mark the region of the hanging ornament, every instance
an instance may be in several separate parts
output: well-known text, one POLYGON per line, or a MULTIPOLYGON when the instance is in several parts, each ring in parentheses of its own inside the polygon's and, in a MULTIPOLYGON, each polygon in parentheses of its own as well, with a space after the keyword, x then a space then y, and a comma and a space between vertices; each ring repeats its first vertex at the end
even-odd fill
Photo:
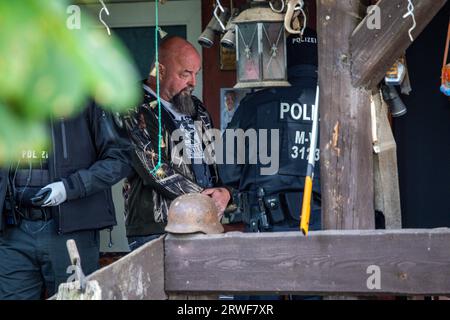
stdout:
POLYGON ((443 62, 442 75, 441 82, 442 80, 441 90, 445 95, 450 96, 450 64, 447 64, 448 60, 448 53, 450 41, 450 21, 449 21, 447 38, 446 43, 444 58, 443 62))
POLYGON ((165 31, 160 27, 159 26, 158 30, 160 38, 163 39, 169 34, 165 31))
POLYGON ((287 32, 291 34, 299 34, 303 36, 307 23, 307 15, 305 11, 305 5, 304 0, 287 0, 287 5, 286 3, 287 8, 284 21, 284 25, 287 32), (298 18, 299 13, 303 16, 303 25, 301 28, 298 18), (297 25, 294 30, 291 26, 293 22, 297 25))

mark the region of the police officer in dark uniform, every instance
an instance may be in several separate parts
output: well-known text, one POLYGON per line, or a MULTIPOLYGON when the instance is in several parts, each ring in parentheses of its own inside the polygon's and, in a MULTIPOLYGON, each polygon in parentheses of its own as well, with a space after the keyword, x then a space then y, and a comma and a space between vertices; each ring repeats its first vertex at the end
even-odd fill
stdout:
POLYGON ((129 175, 132 170, 130 157, 131 147, 128 141, 119 135, 120 129, 116 126, 111 115, 91 101, 77 116, 70 118, 53 119, 49 124, 49 134, 52 150, 25 150, 17 163, 0 170, 0 300, 36 300, 56 293, 60 284, 67 281, 71 274, 67 272, 67 267, 71 265, 66 245, 68 239, 75 240, 81 257, 83 272, 87 275, 99 269, 99 230, 113 227, 116 223, 111 187, 120 180, 129 175))
MULTIPOLYGON (((318 60, 317 49, 317 36, 314 30, 306 29, 304 36, 290 36, 287 40, 288 79, 292 86, 284 88, 269 88, 247 95, 242 101, 227 129, 242 130, 256 129, 258 138, 258 147, 249 146, 250 141, 245 142, 246 158, 245 164, 226 164, 218 167, 223 182, 236 190, 234 202, 240 207, 234 214, 242 214, 242 220, 246 227, 246 231, 255 232, 299 231, 300 216, 310 143, 318 76, 317 71, 318 60), (263 175, 260 170, 266 166, 261 163, 260 157, 255 161, 248 161, 253 157, 251 149, 259 152, 261 148, 261 129, 266 129, 269 136, 272 130, 279 130, 279 139, 271 142, 270 136, 267 137, 267 155, 279 152, 279 170, 273 175, 263 175)), ((320 152, 317 150, 310 225, 310 230, 317 230, 321 228, 319 165, 320 152)), ((224 146, 228 145, 226 132, 224 138, 224 146)))

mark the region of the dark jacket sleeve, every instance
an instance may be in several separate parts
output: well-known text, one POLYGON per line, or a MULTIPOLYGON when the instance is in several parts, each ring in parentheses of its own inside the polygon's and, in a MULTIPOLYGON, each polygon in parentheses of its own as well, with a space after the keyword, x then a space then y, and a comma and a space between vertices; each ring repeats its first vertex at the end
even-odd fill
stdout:
MULTIPOLYGON (((167 188, 160 184, 153 174, 146 169, 141 161, 135 152, 133 152, 132 157, 133 168, 142 180, 144 186, 152 188, 164 197, 170 200, 174 200, 177 197, 182 194, 177 194, 171 191, 167 188)), ((163 166, 168 165, 165 163, 160 164, 163 166)))
POLYGON ((79 199, 109 188, 132 173, 131 160, 131 145, 125 137, 111 114, 92 104, 88 110, 88 116, 90 129, 90 135, 96 150, 97 158, 95 162, 87 169, 80 170, 66 178, 62 179, 66 189, 68 200, 79 199))

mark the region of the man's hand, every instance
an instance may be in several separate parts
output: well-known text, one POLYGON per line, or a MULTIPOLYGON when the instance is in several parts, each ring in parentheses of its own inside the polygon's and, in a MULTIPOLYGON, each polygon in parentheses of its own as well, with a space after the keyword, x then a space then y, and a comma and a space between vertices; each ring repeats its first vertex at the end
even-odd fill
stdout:
POLYGON ((44 192, 48 189, 52 191, 42 206, 45 207, 57 206, 61 204, 67 200, 67 196, 65 187, 64 186, 63 182, 57 182, 50 184, 41 189, 38 193, 36 196, 40 194, 39 193, 44 192))
POLYGON ((202 192, 202 194, 210 196, 214 201, 218 209, 218 214, 219 220, 221 220, 224 214, 224 212, 230 200, 231 196, 229 192, 226 188, 210 188, 212 189, 207 189, 202 192))

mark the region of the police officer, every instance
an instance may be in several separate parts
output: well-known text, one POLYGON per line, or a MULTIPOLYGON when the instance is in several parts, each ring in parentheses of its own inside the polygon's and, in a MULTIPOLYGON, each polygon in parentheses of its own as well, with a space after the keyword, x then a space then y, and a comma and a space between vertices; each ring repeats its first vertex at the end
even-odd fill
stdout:
POLYGON ((20 159, 8 169, 0 169, 0 251, 0 300, 35 300, 44 297, 44 290, 49 297, 56 293, 60 283, 65 282, 71 274, 67 272, 67 267, 71 264, 66 247, 66 240, 74 239, 79 250, 84 274, 90 274, 99 268, 99 230, 113 227, 116 222, 110 187, 131 173, 131 147, 127 140, 120 137, 118 129, 110 114, 104 111, 94 103, 89 103, 80 114, 72 118, 54 119, 49 126, 49 134, 52 144, 52 150, 24 150, 20 159))
MULTIPOLYGON (((307 28, 303 37, 291 36, 287 39, 287 51, 288 77, 291 87, 266 89, 247 95, 242 101, 227 129, 241 129, 245 131, 256 128, 258 139, 257 149, 251 145, 252 141, 245 142, 245 164, 226 164, 218 167, 223 183, 237 190, 235 202, 239 207, 247 232, 299 231, 300 216, 310 143, 317 83, 317 36, 315 31, 307 28), (267 155, 277 152, 279 156, 278 171, 273 175, 263 175, 261 169, 265 167, 259 156, 255 162, 250 160, 255 157, 253 150, 261 152, 264 142, 268 140, 267 155), (265 132, 260 129, 267 129, 267 135, 279 132, 279 138, 271 142, 271 138, 261 139, 265 132)), ((320 200, 319 165, 316 164, 310 225, 310 230, 319 230, 321 223, 320 200)), ((227 132, 224 136, 224 146, 227 146, 227 132)), ((319 162, 320 154, 317 150, 316 161, 319 162)), ((232 152, 240 149, 238 145, 232 152)), ((225 154, 231 151, 225 149, 225 154)))

